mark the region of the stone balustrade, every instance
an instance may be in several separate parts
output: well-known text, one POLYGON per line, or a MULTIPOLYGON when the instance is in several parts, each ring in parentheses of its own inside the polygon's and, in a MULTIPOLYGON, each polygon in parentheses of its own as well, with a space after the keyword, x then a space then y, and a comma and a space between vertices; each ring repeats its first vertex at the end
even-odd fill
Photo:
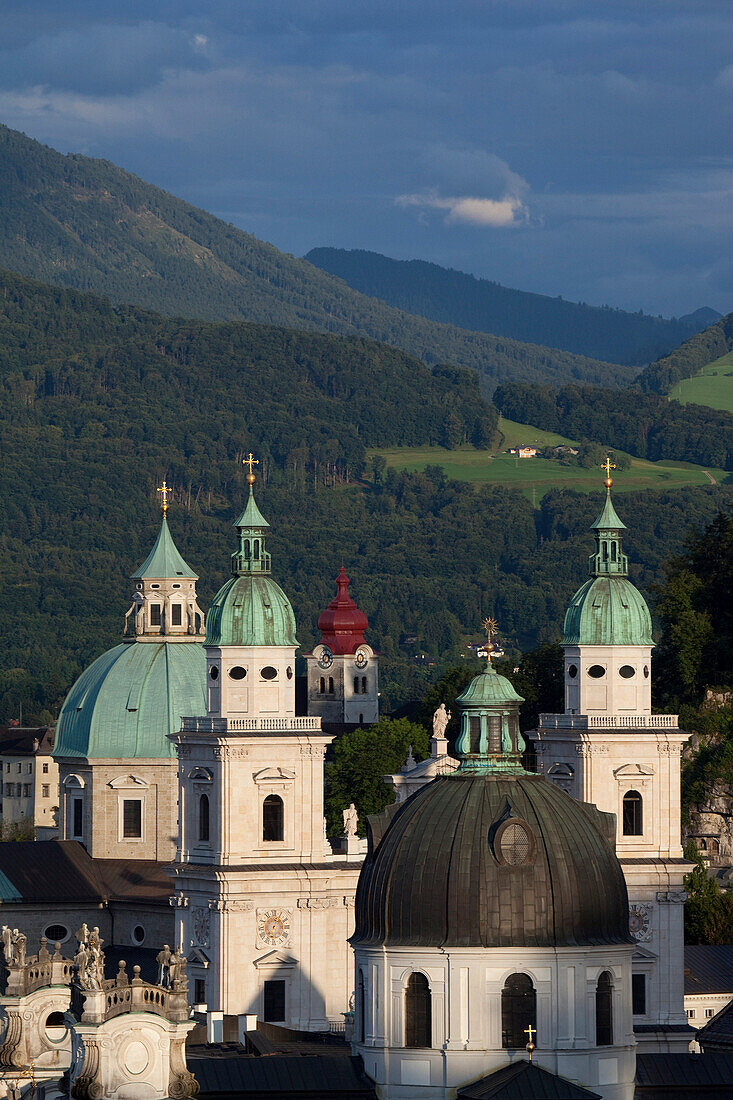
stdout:
POLYGON ((56 943, 55 952, 52 956, 46 946, 47 942, 46 937, 41 937, 39 954, 25 957, 21 960, 15 959, 5 963, 6 977, 6 996, 15 997, 22 997, 48 986, 70 985, 73 974, 73 960, 64 958, 61 953, 60 944, 56 943))
POLYGON ((626 713, 597 715, 579 714, 540 714, 539 730, 564 729, 576 730, 642 728, 678 730, 678 716, 667 714, 650 715, 646 714, 631 714, 626 713))
POLYGON ((262 717, 252 718, 225 718, 204 716, 202 717, 183 717, 182 722, 182 732, 219 735, 231 732, 295 732, 293 733, 320 731, 322 721, 320 716, 273 718, 262 717))
POLYGON ((78 986, 73 988, 72 1008, 83 1023, 100 1024, 122 1014, 132 1012, 150 1012, 172 1022, 182 1022, 190 1017, 187 990, 187 981, 174 981, 170 988, 146 982, 140 978, 140 966, 134 966, 132 980, 128 978, 124 961, 122 961, 116 978, 105 981, 101 989, 84 989, 78 986))

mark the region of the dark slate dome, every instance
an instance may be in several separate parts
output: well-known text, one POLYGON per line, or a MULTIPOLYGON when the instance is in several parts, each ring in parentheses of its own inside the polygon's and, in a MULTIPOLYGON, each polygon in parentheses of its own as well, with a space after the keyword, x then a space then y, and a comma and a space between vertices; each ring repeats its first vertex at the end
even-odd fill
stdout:
POLYGON ((436 779, 405 802, 369 819, 369 851, 357 887, 354 945, 454 947, 553 947, 629 943, 628 900, 624 877, 612 845, 615 818, 577 800, 538 775, 458 774, 436 779))

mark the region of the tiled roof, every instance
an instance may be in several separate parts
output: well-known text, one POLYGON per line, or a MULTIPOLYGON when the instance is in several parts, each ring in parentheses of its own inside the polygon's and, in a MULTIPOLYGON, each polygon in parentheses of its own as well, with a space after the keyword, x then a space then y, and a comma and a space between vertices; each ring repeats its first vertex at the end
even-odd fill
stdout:
POLYGON ((730 1056, 733 1058, 733 1001, 726 1005, 701 1028, 696 1033, 696 1038, 706 1054, 719 1051, 724 1052, 731 1052, 730 1056))
POLYGON ((522 1060, 498 1070, 458 1091, 458 1100, 600 1100, 600 1095, 544 1069, 537 1064, 522 1060))
POLYGON ((78 841, 26 841, 0 844, 0 883, 8 883, 14 894, 10 894, 0 885, 4 902, 19 901, 34 904, 50 902, 61 904, 85 902, 124 901, 133 898, 137 901, 164 902, 171 894, 171 881, 166 873, 171 864, 152 861, 94 860, 78 841))
POLYGON ((0 728, 0 755, 47 755, 51 755, 54 745, 55 727, 51 726, 37 727, 31 727, 8 726, 0 728))
POLYGON ((698 946, 685 946, 685 956, 684 989, 685 995, 723 993, 729 993, 733 998, 733 945, 702 945, 698 946))
POLYGON ((712 1100, 722 1100, 733 1097, 733 1055, 723 1054, 675 1054, 665 1053, 651 1054, 637 1053, 636 1070, 636 1100, 674 1100, 675 1096, 681 1100, 693 1096, 708 1097, 712 1100))
POLYGON ((364 1074, 359 1059, 340 1055, 275 1055, 259 1057, 244 1054, 241 1047, 233 1044, 230 1048, 206 1048, 206 1054, 189 1051, 187 1058, 188 1067, 195 1076, 200 1086, 200 1100, 227 1096, 241 1100, 282 1097, 340 1100, 375 1100, 374 1088, 364 1074))

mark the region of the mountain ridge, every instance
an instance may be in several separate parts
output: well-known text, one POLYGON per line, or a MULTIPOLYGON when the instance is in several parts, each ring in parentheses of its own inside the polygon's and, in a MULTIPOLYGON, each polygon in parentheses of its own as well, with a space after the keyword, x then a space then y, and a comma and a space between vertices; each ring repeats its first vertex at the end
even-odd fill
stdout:
POLYGON ((688 324, 679 319, 665 319, 606 306, 598 307, 508 287, 497 282, 423 260, 398 260, 363 249, 313 248, 304 259, 347 282, 354 289, 382 300, 391 306, 442 323, 450 323, 471 331, 477 331, 561 349, 572 353, 639 366, 667 353, 708 324, 710 311, 704 308, 689 316, 688 324))
POLYGON ((623 385, 631 381, 634 371, 627 367, 434 322, 395 309, 359 293, 307 261, 291 256, 106 161, 56 151, 0 124, 0 184, 4 198, 0 213, 0 251, 4 267, 40 281, 105 294, 115 303, 127 302, 172 316, 186 316, 209 320, 242 320, 365 337, 398 347, 431 365, 442 362, 477 370, 487 393, 502 379, 551 382, 582 381, 600 378, 606 385, 623 385))

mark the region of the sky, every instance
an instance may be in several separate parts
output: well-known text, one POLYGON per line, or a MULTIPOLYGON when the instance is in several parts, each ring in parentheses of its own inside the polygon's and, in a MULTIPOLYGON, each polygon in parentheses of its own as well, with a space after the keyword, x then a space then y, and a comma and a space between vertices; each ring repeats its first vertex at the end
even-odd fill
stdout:
POLYGON ((733 0, 304 0, 55 0, 3 0, 0 12, 0 121, 60 150, 106 158, 297 256, 318 245, 368 249, 403 259, 422 258, 527 290, 671 316, 704 306, 733 311, 733 0))

